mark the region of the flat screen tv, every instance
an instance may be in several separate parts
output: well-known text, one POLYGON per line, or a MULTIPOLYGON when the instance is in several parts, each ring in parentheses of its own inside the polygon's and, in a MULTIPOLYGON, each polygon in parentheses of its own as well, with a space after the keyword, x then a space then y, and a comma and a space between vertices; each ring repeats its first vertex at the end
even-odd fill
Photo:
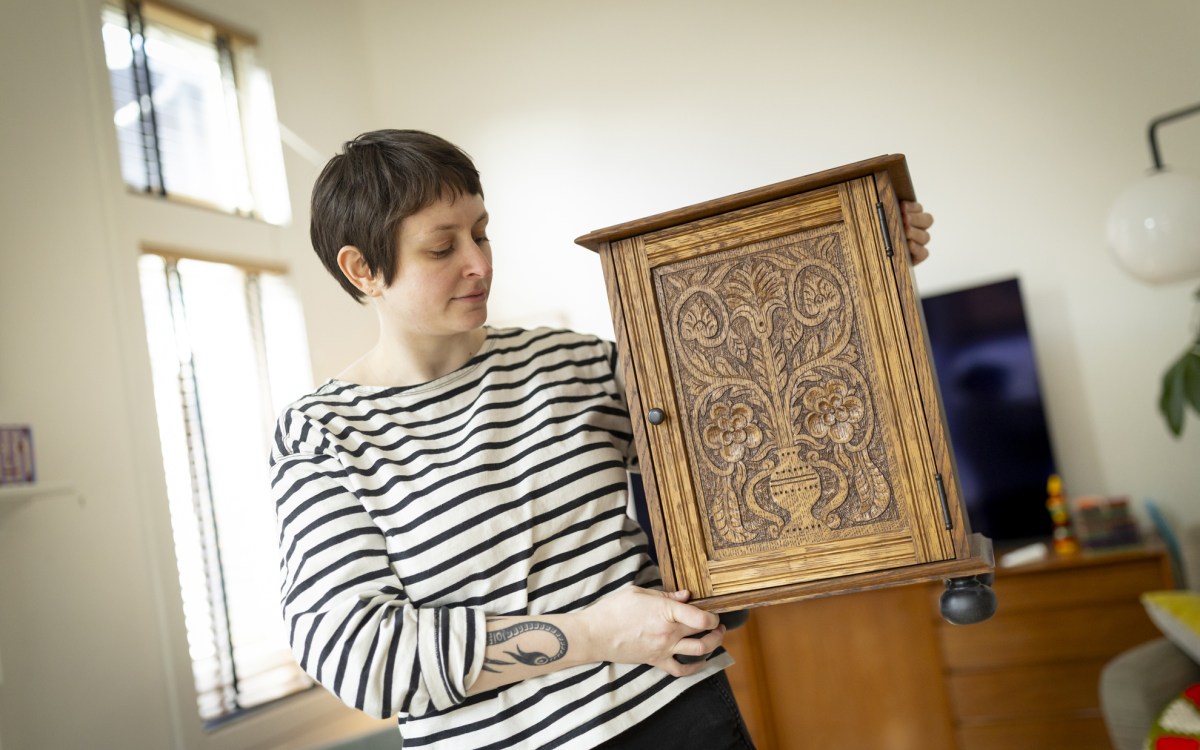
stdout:
POLYGON ((973 530, 998 541, 1050 537, 1053 528, 1045 504, 1048 477, 1056 471, 1036 363, 1018 280, 1014 278, 922 298, 922 303, 960 486, 973 530))

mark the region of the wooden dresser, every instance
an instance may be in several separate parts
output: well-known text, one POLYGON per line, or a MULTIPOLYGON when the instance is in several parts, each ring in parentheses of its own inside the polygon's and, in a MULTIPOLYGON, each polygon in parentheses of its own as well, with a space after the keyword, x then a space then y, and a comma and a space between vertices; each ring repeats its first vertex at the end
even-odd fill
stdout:
POLYGON ((1015 568, 997 568, 995 586, 1000 610, 989 622, 958 627, 942 622, 933 603, 942 587, 926 584, 864 592, 755 609, 745 627, 730 633, 726 644, 739 663, 730 670, 730 679, 759 750, 823 747, 940 750, 1110 748, 1098 704, 1098 676, 1105 662, 1125 649, 1160 636, 1139 602, 1139 593, 1172 587, 1170 560, 1162 548, 1142 548, 1058 558, 1015 568))
POLYGON ((1163 550, 1146 548, 1101 554, 1083 554, 997 571, 995 587, 1001 608, 991 621, 968 627, 938 626, 938 636, 958 745, 969 750, 1110 747, 1098 702, 1098 677, 1105 663, 1123 650, 1161 635, 1149 618, 1138 598, 1142 592, 1172 587, 1170 560, 1163 550))

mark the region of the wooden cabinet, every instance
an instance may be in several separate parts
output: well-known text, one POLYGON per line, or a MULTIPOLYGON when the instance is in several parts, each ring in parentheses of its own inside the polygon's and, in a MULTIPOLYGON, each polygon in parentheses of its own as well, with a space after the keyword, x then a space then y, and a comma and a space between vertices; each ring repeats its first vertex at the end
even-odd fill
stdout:
POLYGON ((1140 593, 1172 587, 1169 559, 1161 548, 1151 547, 1052 559, 1018 568, 997 568, 995 586, 1001 608, 989 622, 968 626, 952 626, 937 616, 932 603, 942 587, 930 584, 877 590, 755 609, 745 626, 728 634, 725 645, 738 662, 729 670, 730 681, 759 750, 786 750, 815 747, 878 748, 885 750, 1038 750, 1110 747, 1098 703, 1099 674, 1105 663, 1124 650, 1160 636, 1139 602, 1140 593))
POLYGON ((978 574, 990 570, 988 541, 971 534, 961 505, 911 276, 898 200, 914 196, 904 156, 886 156, 590 233, 576 241, 601 253, 660 563, 667 588, 689 588, 700 605, 718 611, 901 583, 978 574))

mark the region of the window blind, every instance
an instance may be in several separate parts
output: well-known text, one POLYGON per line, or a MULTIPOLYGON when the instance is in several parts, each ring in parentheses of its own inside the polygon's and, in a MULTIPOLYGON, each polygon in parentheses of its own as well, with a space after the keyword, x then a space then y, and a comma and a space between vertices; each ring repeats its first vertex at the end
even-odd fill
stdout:
POLYGON ((265 462, 275 415, 289 402, 312 388, 300 304, 281 275, 233 264, 152 254, 142 256, 139 269, 175 548, 188 642, 201 718, 213 724, 312 684, 291 655, 280 614, 276 528, 265 462))
MULTIPOLYGON (((212 206, 235 214, 258 215, 247 156, 248 130, 244 121, 242 99, 248 97, 239 78, 239 56, 251 57, 252 40, 149 0, 131 0, 119 5, 106 5, 102 11, 102 32, 111 87, 122 174, 126 183, 135 190, 212 206)), ((272 179, 270 190, 279 190, 282 182, 272 179)), ((255 96, 271 96, 259 86, 255 96)))

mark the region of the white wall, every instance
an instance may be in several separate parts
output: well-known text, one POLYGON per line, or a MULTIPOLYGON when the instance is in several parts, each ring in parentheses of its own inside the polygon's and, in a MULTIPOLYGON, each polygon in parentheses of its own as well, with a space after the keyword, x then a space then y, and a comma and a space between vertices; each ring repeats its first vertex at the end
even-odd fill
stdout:
MULTIPOLYGON (((603 333, 611 332, 599 264, 571 241, 590 230, 884 153, 906 153, 919 198, 937 215, 931 260, 917 270, 921 290, 933 292, 1017 274, 1025 290, 1060 468, 1069 494, 1128 494, 1137 502, 1154 497, 1192 542, 1192 580, 1200 581, 1200 422, 1192 418, 1182 441, 1171 438, 1156 410, 1160 373, 1190 342, 1195 282, 1150 289, 1122 274, 1108 256, 1102 229, 1108 206, 1121 187, 1151 167, 1144 129, 1152 118, 1200 100, 1200 5, 1182 0, 1129 3, 1112 0, 1018 0, 1008 3, 863 0, 831 4, 788 0, 612 0, 600 4, 521 0, 499 3, 401 3, 367 0, 375 93, 382 125, 431 129, 459 143, 475 157, 483 171, 498 261, 492 320, 524 320, 560 310, 572 326, 603 333)), ((1160 133, 1163 156, 1178 170, 1200 175, 1199 117, 1165 126, 1160 133)))
MULTIPOLYGON (((71 482, 81 496, 42 499, 11 515, 0 530, 0 737, 5 748, 298 746, 350 729, 344 723, 313 728, 310 704, 202 738, 189 711, 187 672, 133 261, 140 240, 290 263, 305 305, 316 378, 328 377, 371 344, 375 323, 328 279, 307 248, 307 194, 323 159, 356 133, 376 127, 422 127, 447 136, 474 154, 484 173, 499 262, 495 322, 547 319, 602 333, 610 331, 599 264, 571 240, 598 227, 886 152, 906 152, 920 198, 938 215, 933 258, 918 271, 922 289, 935 290, 1016 273, 1025 284, 1062 469, 1070 490, 1157 497, 1180 526, 1200 537, 1200 422, 1192 421, 1184 441, 1170 439, 1153 409, 1160 372, 1187 342, 1191 284, 1150 290, 1121 275, 1107 257, 1100 228, 1111 196, 1149 165, 1143 130, 1150 117, 1197 100, 1200 7, 1188 0, 1015 2, 806 3, 793 1, 399 2, 328 3, 317 0, 196 0, 185 3, 259 34, 262 59, 273 73, 280 119, 296 139, 285 151, 295 222, 276 229, 123 194, 117 169, 97 30, 98 0, 44 0, 6 3, 0 31, 0 186, 0 421, 32 423, 42 476, 71 482), (267 739, 281 728, 306 739, 267 739)), ((1163 130, 1163 153, 1180 168, 1200 174, 1199 118, 1163 130)))
MULTIPOLYGON (((7 750, 58 748, 275 747, 309 745, 365 726, 358 715, 316 690, 268 717, 256 717, 205 736, 196 715, 175 572, 136 275, 136 256, 141 242, 291 264, 312 308, 325 303, 325 283, 316 284, 307 237, 307 193, 318 168, 290 148, 285 154, 297 221, 282 229, 126 194, 120 178, 99 26, 99 0, 44 0, 38 3, 6 3, 0 31, 0 92, 4 113, 0 135, 0 227, 0 422, 32 423, 39 475, 44 479, 69 482, 78 496, 41 498, 9 515, 0 529, 0 645, 4 682, 0 686, 0 736, 7 750)), ((326 155, 370 118, 370 97, 361 72, 366 68, 359 6, 273 0, 253 3, 207 0, 201 8, 222 20, 259 33, 262 61, 275 72, 279 117, 298 137, 326 155)), ((359 310, 339 305, 343 315, 311 315, 312 330, 326 341, 339 341, 336 326, 362 325, 359 310)))

